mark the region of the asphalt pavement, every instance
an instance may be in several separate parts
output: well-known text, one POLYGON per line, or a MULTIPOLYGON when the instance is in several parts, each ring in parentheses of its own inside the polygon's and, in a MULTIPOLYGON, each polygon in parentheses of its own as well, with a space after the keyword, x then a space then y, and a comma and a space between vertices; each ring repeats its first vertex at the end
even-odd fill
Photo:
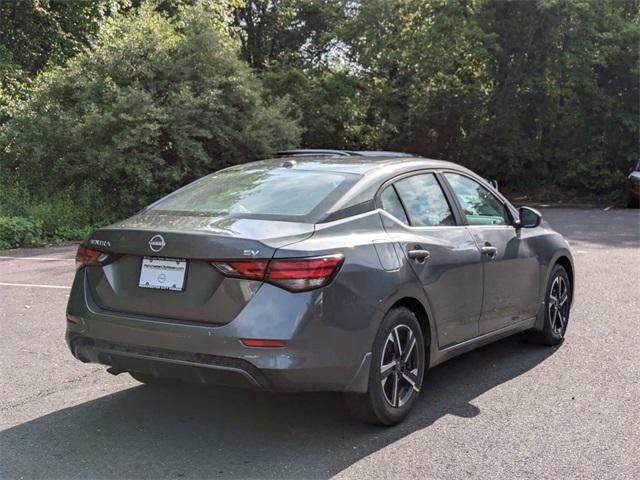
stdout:
POLYGON ((636 210, 544 209, 543 217, 570 240, 576 263, 576 295, 566 340, 558 349, 529 345, 519 335, 468 353, 431 370, 413 412, 404 424, 389 429, 359 424, 348 417, 337 394, 270 394, 220 388, 167 388, 142 386, 126 375, 111 376, 100 366, 81 363, 72 358, 64 342, 65 308, 74 271, 74 246, 0 252, 0 478, 330 478, 384 478, 455 479, 462 478, 640 479, 640 213, 636 210))

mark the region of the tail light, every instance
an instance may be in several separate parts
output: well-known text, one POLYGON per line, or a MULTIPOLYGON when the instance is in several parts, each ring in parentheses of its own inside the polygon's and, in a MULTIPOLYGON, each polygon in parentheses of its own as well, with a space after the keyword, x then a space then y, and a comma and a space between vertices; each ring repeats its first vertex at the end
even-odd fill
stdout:
POLYGON ((76 262, 76 271, 85 266, 98 266, 103 264, 110 256, 110 254, 81 246, 79 246, 77 251, 75 260, 76 262))
POLYGON ((230 277, 250 279, 263 280, 264 278, 268 263, 268 260, 260 260, 256 261, 241 261, 219 262, 212 262, 212 265, 218 269, 222 273, 226 276, 230 277))
POLYGON ((340 255, 338 256, 326 257, 315 259, 281 260, 273 260, 270 262, 266 281, 291 291, 304 291, 322 287, 329 283, 344 261, 344 257, 340 255))
POLYGON ((283 259, 244 261, 212 262, 213 266, 226 276, 240 278, 262 280, 290 291, 297 292, 311 290, 322 287, 330 283, 344 261, 344 256, 340 254, 321 257, 294 259, 283 259))

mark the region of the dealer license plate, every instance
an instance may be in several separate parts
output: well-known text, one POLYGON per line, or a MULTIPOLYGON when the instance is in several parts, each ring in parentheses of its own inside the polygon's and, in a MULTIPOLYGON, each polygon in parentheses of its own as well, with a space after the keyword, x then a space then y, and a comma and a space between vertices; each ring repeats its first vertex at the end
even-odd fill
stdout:
POLYGON ((179 291, 184 291, 185 278, 187 267, 187 260, 183 259, 174 259, 154 257, 143 257, 142 262, 138 287, 164 290, 179 291))

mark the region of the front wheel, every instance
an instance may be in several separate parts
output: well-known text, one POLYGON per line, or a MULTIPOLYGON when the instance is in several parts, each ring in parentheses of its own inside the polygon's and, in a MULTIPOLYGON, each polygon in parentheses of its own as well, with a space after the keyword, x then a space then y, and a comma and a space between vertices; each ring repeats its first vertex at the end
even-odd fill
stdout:
POLYGON ((560 344, 564 339, 569 319, 573 290, 569 277, 564 267, 560 265, 556 265, 553 269, 548 282, 544 306, 545 310, 544 328, 540 331, 530 331, 529 338, 535 342, 550 346, 560 344))
POLYGON ((375 339, 372 351, 372 360, 369 375, 368 390, 366 394, 346 394, 346 403, 352 415, 361 420, 371 423, 386 425, 394 425, 399 423, 407 416, 421 389, 426 365, 425 343, 423 333, 415 314, 405 307, 398 307, 389 311, 385 317, 375 339))

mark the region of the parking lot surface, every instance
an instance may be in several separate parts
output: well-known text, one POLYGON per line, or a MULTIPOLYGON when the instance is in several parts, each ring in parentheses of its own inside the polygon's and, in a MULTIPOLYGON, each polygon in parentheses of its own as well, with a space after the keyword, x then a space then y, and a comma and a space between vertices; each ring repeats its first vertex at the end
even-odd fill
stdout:
POLYGON ((0 252, 1 359, 0 370, 0 478, 292 478, 390 478, 451 479, 463 478, 636 479, 640 477, 640 213, 632 210, 545 209, 542 216, 569 239, 576 262, 576 294, 566 341, 558 349, 531 345, 514 336, 452 360, 431 370, 412 414, 404 424, 389 429, 363 425, 349 419, 337 394, 270 394, 220 388, 166 388, 142 386, 127 375, 111 376, 101 366, 81 363, 72 358, 64 342, 65 307, 74 271, 74 246, 0 252))

